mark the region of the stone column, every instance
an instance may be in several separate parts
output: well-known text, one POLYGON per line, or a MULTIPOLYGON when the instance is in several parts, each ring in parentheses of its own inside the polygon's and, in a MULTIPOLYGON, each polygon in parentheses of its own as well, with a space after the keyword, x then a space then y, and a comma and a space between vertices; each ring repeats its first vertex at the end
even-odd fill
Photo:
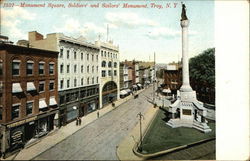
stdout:
POLYGON ((189 20, 181 20, 182 34, 182 83, 183 81, 181 88, 179 89, 183 92, 191 92, 192 90, 191 85, 190 87, 189 76, 189 66, 188 49, 188 32, 189 20))

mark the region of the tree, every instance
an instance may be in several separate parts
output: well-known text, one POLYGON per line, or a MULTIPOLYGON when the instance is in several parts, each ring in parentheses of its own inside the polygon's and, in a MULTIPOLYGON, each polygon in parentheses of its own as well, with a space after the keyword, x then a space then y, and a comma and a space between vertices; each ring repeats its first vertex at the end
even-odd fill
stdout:
POLYGON ((193 80, 202 82, 207 84, 210 86, 214 87, 215 85, 215 48, 210 48, 204 51, 200 54, 194 57, 189 60, 190 72, 190 78, 193 80))
POLYGON ((194 57, 189 60, 190 72, 190 83, 194 90, 196 90, 197 94, 197 98, 201 101, 206 103, 213 104, 215 103, 215 48, 209 48, 198 55, 194 57))

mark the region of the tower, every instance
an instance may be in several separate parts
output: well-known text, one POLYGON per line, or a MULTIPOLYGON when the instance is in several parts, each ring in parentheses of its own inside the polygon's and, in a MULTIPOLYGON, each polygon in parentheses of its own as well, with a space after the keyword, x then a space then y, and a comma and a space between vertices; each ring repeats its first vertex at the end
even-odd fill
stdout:
POLYGON ((189 74, 188 53, 188 31, 189 21, 186 15, 186 8, 185 4, 182 4, 182 9, 181 20, 180 24, 182 29, 182 81, 183 83, 180 89, 179 96, 178 94, 177 99, 171 106, 170 104, 169 112, 172 113, 172 118, 166 124, 174 128, 179 127, 190 127, 195 128, 203 132, 210 132, 211 130, 209 126, 208 127, 207 122, 205 118, 207 110, 204 108, 203 103, 198 101, 196 97, 196 92, 192 90, 189 80, 189 74))

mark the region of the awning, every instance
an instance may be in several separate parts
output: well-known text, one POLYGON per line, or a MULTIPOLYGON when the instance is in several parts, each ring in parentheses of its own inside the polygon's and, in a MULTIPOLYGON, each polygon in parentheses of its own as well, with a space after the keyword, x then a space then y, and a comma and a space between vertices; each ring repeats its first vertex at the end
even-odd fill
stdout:
POLYGON ((39 100, 39 109, 42 109, 47 107, 47 105, 44 99, 43 100, 39 100))
POLYGON ((57 103, 55 99, 55 97, 51 97, 50 100, 49 106, 50 104, 50 106, 57 105, 57 103))
POLYGON ((120 91, 120 95, 124 95, 128 94, 125 90, 121 90, 123 91, 120 91))
POLYGON ((140 87, 142 87, 142 85, 138 83, 137 85, 140 87))
POLYGON ((27 85, 27 91, 32 91, 36 90, 35 86, 33 82, 28 82, 27 85))
POLYGON ((161 92, 166 93, 171 93, 171 90, 169 89, 163 89, 163 91, 161 92))
POLYGON ((124 90, 128 93, 131 93, 131 90, 129 89, 124 90))
POLYGON ((12 93, 19 93, 24 91, 22 89, 20 83, 13 83, 12 86, 12 93))

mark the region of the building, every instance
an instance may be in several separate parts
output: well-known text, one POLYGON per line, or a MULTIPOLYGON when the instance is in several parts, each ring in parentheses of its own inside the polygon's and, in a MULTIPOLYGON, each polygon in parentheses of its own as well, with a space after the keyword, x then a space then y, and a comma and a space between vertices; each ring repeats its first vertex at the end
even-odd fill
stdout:
POLYGON ((133 60, 134 61, 129 61, 125 60, 123 63, 128 66, 128 81, 129 79, 128 84, 129 88, 131 88, 131 90, 135 91, 142 87, 142 86, 139 82, 139 63, 137 61, 133 60), (130 81, 131 79, 131 83, 130 81))
POLYGON ((167 89, 170 90, 171 94, 175 94, 175 95, 177 94, 177 90, 179 90, 181 85, 182 85, 181 78, 182 80, 181 74, 182 76, 181 70, 182 69, 175 65, 167 65, 167 69, 164 70, 163 79, 164 77, 163 89, 167 89))
POLYGON ((120 95, 120 71, 119 66, 120 68, 119 55, 119 47, 115 45, 114 45, 112 41, 107 42, 103 42, 99 40, 95 42, 95 45, 99 48, 100 48, 100 86, 99 94, 100 98, 99 100, 101 108, 118 99, 119 99, 120 95))
POLYGON ((1 147, 1 151, 3 154, 14 151, 22 147, 32 138, 36 138, 45 135, 50 131, 53 130, 55 125, 57 125, 58 109, 58 90, 57 86, 58 80, 57 68, 58 62, 58 52, 25 47, 8 44, 0 44, 0 109, 1 147))
POLYGON ((129 88, 129 84, 128 79, 129 81, 128 76, 128 66, 126 64, 122 63, 120 63, 120 89, 123 90, 123 89, 127 89, 129 88))
POLYGON ((154 78, 153 79, 154 75, 154 70, 153 65, 154 67, 154 62, 139 62, 139 80, 140 84, 143 84, 141 85, 146 86, 153 82, 154 78))
POLYGON ((63 35, 62 33, 57 33, 47 34, 47 38, 35 31, 33 32, 29 32, 29 44, 31 47, 35 47, 59 52, 58 63, 58 80, 59 102, 60 114, 59 116, 61 125, 64 125, 74 120, 79 116, 83 116, 99 108, 99 90, 100 74, 99 65, 100 61, 99 54, 100 49, 96 45, 89 43, 82 37, 80 37, 77 39, 63 35))

